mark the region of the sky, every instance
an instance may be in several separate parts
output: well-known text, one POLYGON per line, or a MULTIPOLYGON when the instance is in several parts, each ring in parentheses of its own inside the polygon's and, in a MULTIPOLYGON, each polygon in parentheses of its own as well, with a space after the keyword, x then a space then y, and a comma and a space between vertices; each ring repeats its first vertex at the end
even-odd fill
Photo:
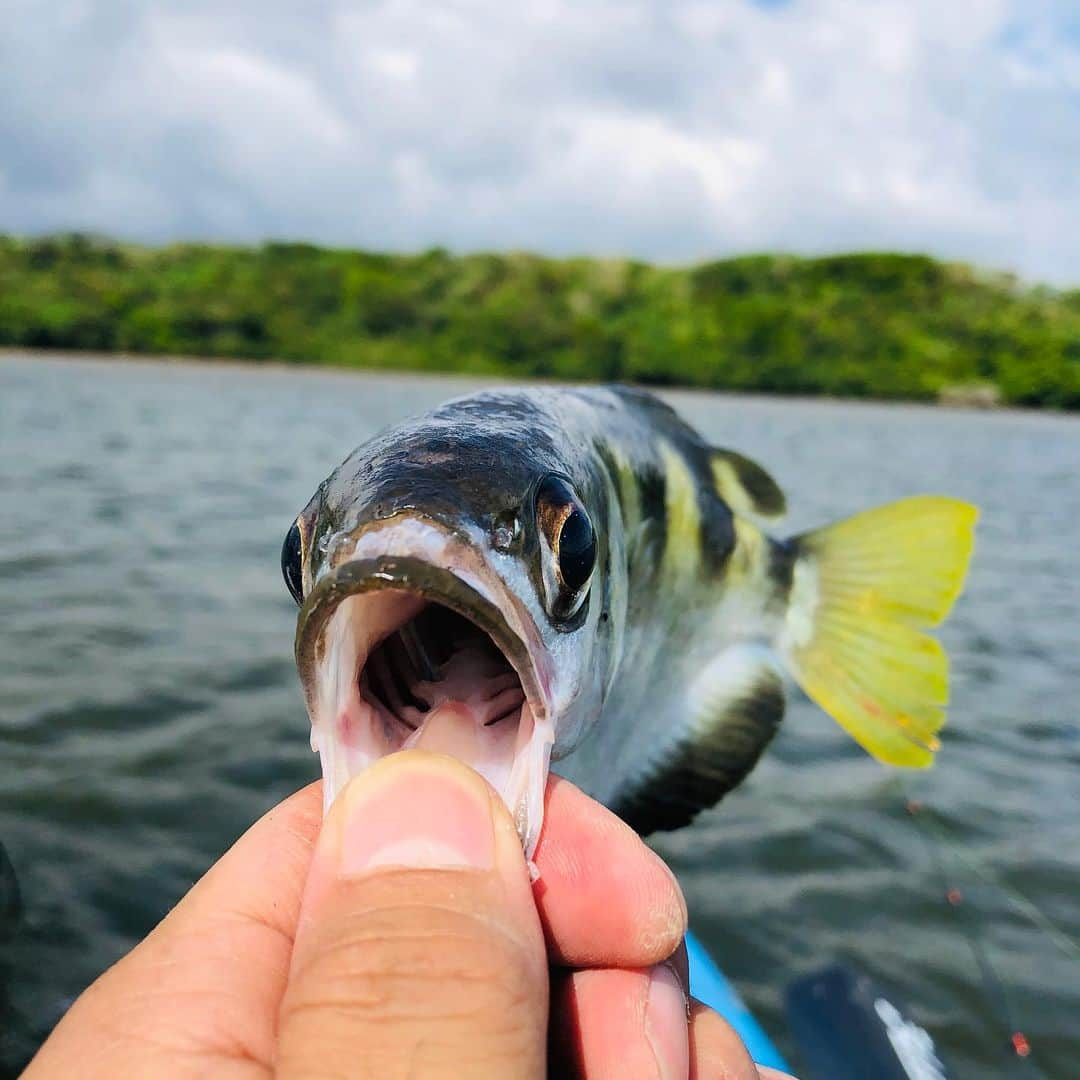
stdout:
POLYGON ((0 0, 0 231, 25 234, 78 228, 143 241, 300 239, 341 246, 410 251, 441 245, 459 251, 525 249, 554 254, 627 255, 671 264, 765 250, 813 253, 873 249, 926 251, 1062 286, 1080 282, 1080 3, 1067 0, 430 0, 0 0))

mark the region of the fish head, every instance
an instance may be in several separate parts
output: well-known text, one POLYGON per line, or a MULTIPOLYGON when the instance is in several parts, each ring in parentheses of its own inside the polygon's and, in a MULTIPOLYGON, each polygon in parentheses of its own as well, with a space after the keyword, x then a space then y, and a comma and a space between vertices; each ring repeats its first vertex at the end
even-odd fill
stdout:
POLYGON ((300 605, 295 652, 312 725, 312 745, 321 758, 327 807, 351 777, 383 755, 414 746, 449 753, 478 770, 504 798, 530 857, 539 836, 550 759, 568 753, 599 716, 617 647, 611 600, 610 504, 602 471, 577 440, 561 437, 547 412, 521 396, 493 393, 462 399, 383 433, 356 450, 322 485, 288 532, 281 558, 286 581, 300 605))

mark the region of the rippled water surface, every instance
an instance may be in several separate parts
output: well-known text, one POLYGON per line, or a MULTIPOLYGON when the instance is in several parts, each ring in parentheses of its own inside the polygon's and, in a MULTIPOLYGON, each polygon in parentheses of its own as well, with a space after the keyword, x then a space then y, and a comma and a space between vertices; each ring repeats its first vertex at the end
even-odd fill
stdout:
MULTIPOLYGON (((0 831, 21 885, 25 914, 0 947, 0 1072, 18 1067, 81 988, 150 929, 242 829, 277 800, 318 774, 290 653, 295 609, 280 580, 278 554, 285 528, 329 469, 379 426, 466 388, 465 382, 268 369, 70 361, 9 356, 0 361, 0 831)), ((1011 413, 982 415, 917 408, 673 395, 672 401, 717 443, 739 449, 765 463, 788 491, 792 532, 902 494, 940 490, 978 502, 984 513, 973 574, 944 636, 954 659, 954 705, 938 767, 900 779, 872 762, 807 702, 797 700, 764 763, 724 805, 661 844, 687 891, 693 922, 774 1036, 789 1050, 781 997, 789 979, 838 958, 869 972, 904 1001, 933 1035, 958 1076, 1075 1076, 1080 1056, 1080 747, 1076 712, 1080 693, 1080 423, 1071 418, 1011 413), (1034 1055, 1024 1064, 1006 1053, 1010 1018, 1030 1039, 1034 1055), (968 940, 972 933, 1000 979, 1004 999, 981 977, 968 940), (924 801, 938 826, 927 833, 903 809, 908 796, 924 801), (935 859, 965 900, 955 912, 945 903, 935 859)))

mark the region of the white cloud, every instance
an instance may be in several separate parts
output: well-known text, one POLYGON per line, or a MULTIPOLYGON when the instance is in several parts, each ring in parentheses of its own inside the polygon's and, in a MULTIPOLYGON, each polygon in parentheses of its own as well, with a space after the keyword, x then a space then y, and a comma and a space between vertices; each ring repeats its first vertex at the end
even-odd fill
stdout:
POLYGON ((415 77, 418 66, 418 59, 415 53, 405 49, 391 49, 375 50, 371 57, 371 62, 374 68, 382 73, 390 79, 401 82, 411 81, 415 77))
POLYGON ((0 227, 14 232, 79 227, 148 239, 301 237, 337 244, 414 249, 441 242, 462 249, 521 247, 551 252, 626 253, 670 262, 761 249, 816 251, 873 247, 923 250, 1018 270, 1031 278, 1080 282, 1080 247, 1072 241, 1080 215, 1080 27, 1067 0, 771 0, 553 0, 514 6, 492 0, 312 0, 245 0, 224 6, 205 0, 84 0, 62 4, 0 0, 0 227))

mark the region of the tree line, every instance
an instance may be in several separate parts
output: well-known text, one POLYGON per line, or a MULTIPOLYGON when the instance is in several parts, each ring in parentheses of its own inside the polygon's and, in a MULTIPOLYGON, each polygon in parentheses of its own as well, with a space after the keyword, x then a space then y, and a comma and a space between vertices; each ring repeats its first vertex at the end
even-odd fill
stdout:
POLYGON ((672 269, 627 259, 551 258, 521 253, 454 255, 440 248, 408 256, 274 242, 255 247, 185 244, 151 248, 75 234, 33 238, 0 236, 0 345, 235 358, 392 369, 617 381, 749 391, 927 400, 970 387, 1014 404, 1080 409, 1080 290, 1055 290, 920 255, 872 252, 809 258, 764 253, 672 269))

